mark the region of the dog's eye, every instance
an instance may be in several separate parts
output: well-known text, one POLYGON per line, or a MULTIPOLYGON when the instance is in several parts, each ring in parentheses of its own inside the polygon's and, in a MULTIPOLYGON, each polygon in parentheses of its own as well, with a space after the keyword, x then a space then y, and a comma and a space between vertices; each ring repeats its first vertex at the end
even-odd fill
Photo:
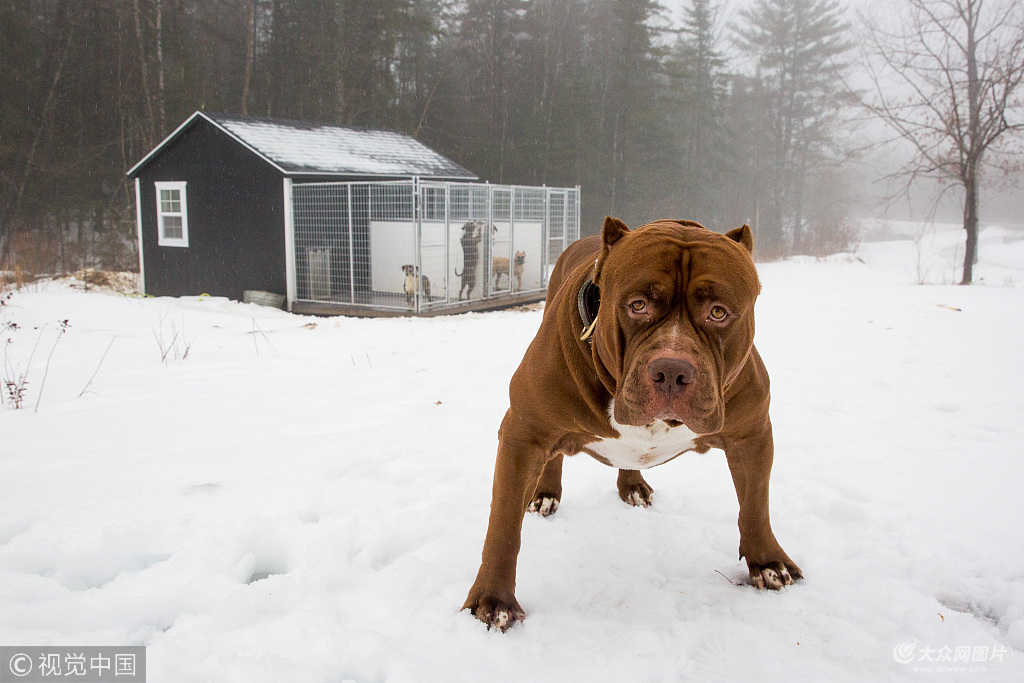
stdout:
POLYGON ((631 302, 629 306, 632 312, 637 313, 641 313, 645 311, 647 307, 647 303, 642 299, 638 299, 631 302))
POLYGON ((709 315, 710 320, 717 322, 722 322, 727 318, 728 314, 727 310, 724 307, 716 305, 711 308, 709 315))

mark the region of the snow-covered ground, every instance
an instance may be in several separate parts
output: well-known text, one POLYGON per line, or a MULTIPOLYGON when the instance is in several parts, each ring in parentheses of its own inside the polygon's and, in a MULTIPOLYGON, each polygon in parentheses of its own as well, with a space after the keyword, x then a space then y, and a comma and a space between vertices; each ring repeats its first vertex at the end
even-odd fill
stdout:
POLYGON ((0 313, 8 359, 7 378, 29 370, 23 410, 0 405, 0 645, 147 645, 150 682, 323 682, 532 680, 547 681, 961 681, 1024 681, 1024 242, 1020 234, 994 228, 984 231, 977 287, 915 283, 952 281, 958 230, 917 230, 916 226, 876 225, 855 256, 762 264, 757 343, 772 376, 776 456, 772 485, 772 526, 807 578, 780 592, 759 592, 745 584, 745 567, 737 558, 737 505, 723 454, 687 455, 645 474, 657 491, 653 509, 632 509, 617 499, 614 472, 583 455, 566 461, 562 506, 554 517, 526 519, 516 594, 530 615, 506 634, 488 631, 460 607, 476 572, 486 525, 497 428, 507 405, 507 382, 540 321, 539 309, 426 319, 315 319, 218 299, 139 299, 52 282, 15 291, 0 313))

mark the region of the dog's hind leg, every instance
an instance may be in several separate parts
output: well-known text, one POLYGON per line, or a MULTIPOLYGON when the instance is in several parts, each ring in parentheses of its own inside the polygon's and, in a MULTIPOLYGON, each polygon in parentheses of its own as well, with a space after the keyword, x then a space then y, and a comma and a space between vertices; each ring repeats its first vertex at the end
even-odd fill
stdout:
POLYGON ((631 506, 648 507, 653 504, 653 489, 643 478, 640 472, 635 470, 618 469, 617 486, 620 498, 631 506))
POLYGON ((528 511, 538 513, 543 517, 547 517, 557 511, 562 493, 562 486, 561 481, 562 475, 563 455, 558 455, 547 462, 542 472, 532 500, 528 507, 528 511))

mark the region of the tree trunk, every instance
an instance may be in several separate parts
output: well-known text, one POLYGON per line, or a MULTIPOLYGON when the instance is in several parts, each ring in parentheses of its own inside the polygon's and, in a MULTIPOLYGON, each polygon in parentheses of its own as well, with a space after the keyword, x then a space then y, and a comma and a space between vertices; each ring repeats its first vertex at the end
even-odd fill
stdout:
POLYGON ((422 128, 426 120, 426 118, 436 91, 441 81, 441 76, 439 75, 436 79, 429 93, 419 118, 418 123, 412 136, 413 138, 418 139, 422 128))
POLYGON ((983 148, 980 127, 981 92, 977 61, 976 27, 980 8, 972 1, 967 1, 966 6, 967 41, 966 46, 969 115, 965 171, 964 176, 965 199, 964 212, 964 228, 966 232, 966 243, 962 285, 972 284, 973 274, 973 266, 977 258, 978 234, 978 167, 983 148))
POLYGON ((162 15, 162 0, 155 0, 156 12, 156 44, 158 71, 158 89, 157 93, 158 115, 158 136, 161 141, 166 136, 165 118, 165 79, 163 54, 162 15))
POLYGON ((66 258, 65 236, 67 219, 64 210, 61 210, 56 224, 57 236, 57 243, 59 266, 59 273, 67 273, 66 258))
POLYGON ((246 46, 245 67, 242 92, 240 106, 240 112, 243 116, 247 114, 247 102, 250 85, 253 59, 254 45, 255 0, 247 0, 247 29, 246 46))
POLYGON ((619 114, 615 112, 612 134, 612 139, 610 205, 612 213, 610 215, 616 216, 621 215, 621 210, 618 204, 618 187, 619 169, 618 165, 619 155, 619 114))
POLYGON ((806 235, 803 228, 803 203, 804 187, 806 183, 807 161, 807 148, 804 144, 798 152, 800 159, 799 168, 795 170, 796 177, 795 182, 793 244, 793 253, 801 253, 807 245, 806 235))
POLYGON ((152 149, 155 145, 155 118, 153 110, 152 96, 149 85, 145 46, 142 30, 141 14, 139 0, 133 0, 134 18, 137 43, 138 44, 140 73, 149 124, 146 130, 146 143, 147 149, 152 149))
POLYGON ((965 185, 964 228, 966 232, 966 244, 962 279, 960 285, 971 285, 973 278, 973 266, 977 259, 978 239, 978 185, 976 171, 970 170, 965 185))

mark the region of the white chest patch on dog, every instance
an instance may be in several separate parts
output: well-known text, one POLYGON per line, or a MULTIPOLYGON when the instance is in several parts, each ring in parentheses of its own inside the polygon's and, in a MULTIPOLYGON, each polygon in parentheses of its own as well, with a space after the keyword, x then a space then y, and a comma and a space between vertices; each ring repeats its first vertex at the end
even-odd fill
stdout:
POLYGON ((616 468, 634 470, 650 468, 668 461, 686 451, 693 449, 698 435, 685 426, 671 427, 660 419, 647 426, 632 426, 619 424, 614 417, 614 399, 608 409, 611 425, 621 435, 615 439, 600 439, 585 446, 585 451, 598 456, 616 468))

